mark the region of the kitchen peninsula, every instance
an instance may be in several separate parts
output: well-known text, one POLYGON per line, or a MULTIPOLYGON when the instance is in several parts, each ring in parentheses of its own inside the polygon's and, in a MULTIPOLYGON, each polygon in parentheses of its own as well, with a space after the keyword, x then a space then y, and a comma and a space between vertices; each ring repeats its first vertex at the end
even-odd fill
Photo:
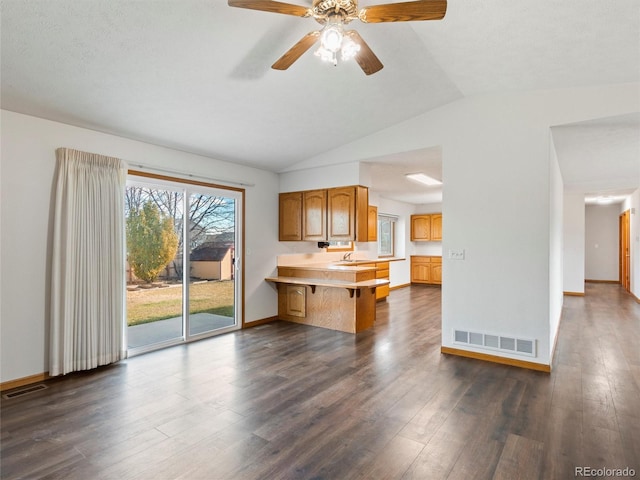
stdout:
POLYGON ((351 333, 358 333, 374 326, 376 312, 376 289, 389 284, 389 280, 376 278, 376 266, 368 266, 346 265, 341 262, 289 266, 278 266, 278 276, 265 279, 275 284, 278 292, 278 318, 292 322, 315 326, 351 333))

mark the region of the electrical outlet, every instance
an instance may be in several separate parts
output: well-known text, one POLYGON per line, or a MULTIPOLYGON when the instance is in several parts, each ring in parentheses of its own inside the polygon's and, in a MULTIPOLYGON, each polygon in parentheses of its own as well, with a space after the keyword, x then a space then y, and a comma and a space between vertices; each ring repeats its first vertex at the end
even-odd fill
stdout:
POLYGON ((465 251, 464 249, 458 250, 452 250, 450 249, 448 253, 448 258, 454 260, 464 260, 465 258, 465 251))

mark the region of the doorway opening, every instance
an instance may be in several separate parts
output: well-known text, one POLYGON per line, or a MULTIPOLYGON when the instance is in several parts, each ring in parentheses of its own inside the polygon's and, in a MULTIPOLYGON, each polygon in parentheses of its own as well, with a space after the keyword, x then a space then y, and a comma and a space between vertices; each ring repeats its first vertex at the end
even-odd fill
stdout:
POLYGON ((631 288, 630 281, 630 211, 626 209, 619 217, 619 243, 620 241, 619 251, 620 257, 619 262, 619 275, 621 284, 629 293, 631 288))

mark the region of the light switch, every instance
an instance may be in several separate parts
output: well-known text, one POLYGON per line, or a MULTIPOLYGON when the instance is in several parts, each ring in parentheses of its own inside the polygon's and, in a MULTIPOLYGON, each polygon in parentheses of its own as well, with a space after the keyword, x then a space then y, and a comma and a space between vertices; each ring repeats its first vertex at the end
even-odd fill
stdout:
POLYGON ((464 260, 465 256, 465 251, 464 249, 458 250, 451 250, 450 248, 448 255, 449 259, 458 260, 464 260))

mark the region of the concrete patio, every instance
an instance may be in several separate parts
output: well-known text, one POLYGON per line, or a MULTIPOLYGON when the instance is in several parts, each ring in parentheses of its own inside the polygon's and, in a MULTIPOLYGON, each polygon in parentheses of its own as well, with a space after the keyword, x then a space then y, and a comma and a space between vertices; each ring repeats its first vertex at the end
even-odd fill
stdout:
MULTIPOLYGON (((137 325, 127 327, 127 344, 130 349, 162 342, 182 337, 182 316, 148 323, 137 325)), ((198 313, 190 315, 190 334, 195 335, 206 332, 232 326, 235 324, 234 318, 225 316, 207 313, 198 313)))

